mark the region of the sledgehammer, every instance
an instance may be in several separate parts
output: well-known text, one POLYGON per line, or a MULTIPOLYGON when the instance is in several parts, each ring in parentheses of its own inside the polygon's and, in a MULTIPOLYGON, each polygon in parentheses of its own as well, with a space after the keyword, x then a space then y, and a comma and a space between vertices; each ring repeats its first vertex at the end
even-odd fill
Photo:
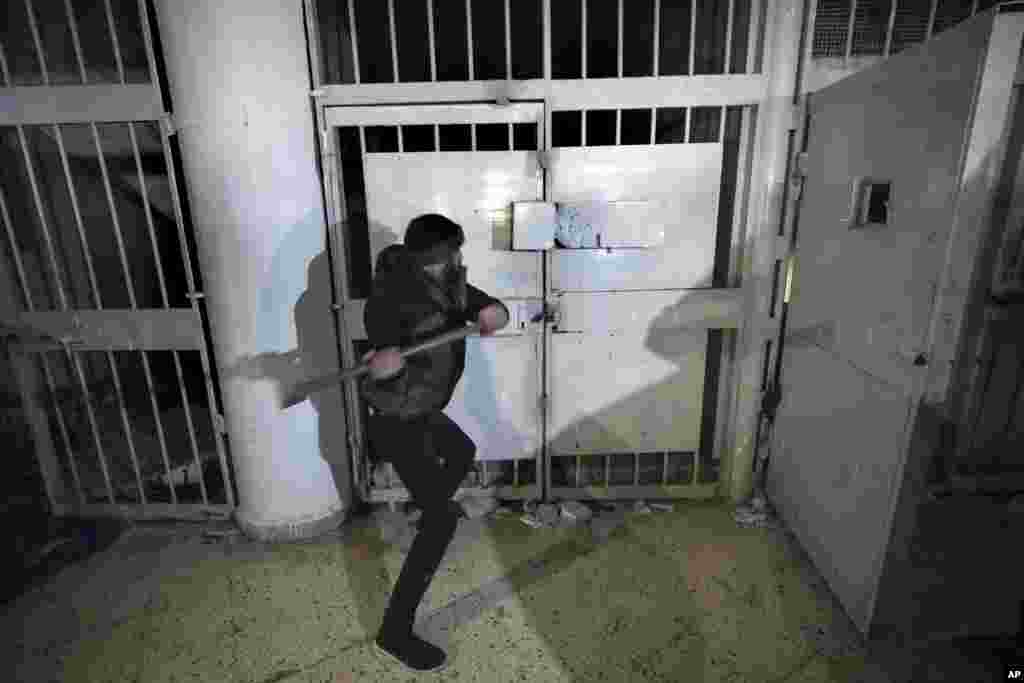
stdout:
MULTIPOLYGON (((367 363, 363 363, 355 367, 335 372, 296 384, 282 400, 282 409, 287 409, 302 402, 310 395, 345 381, 359 377, 369 372, 371 366, 367 363)), ((479 323, 473 323, 461 328, 442 334, 413 346, 400 350, 400 355, 404 358, 441 346, 454 342, 479 332, 480 328, 479 323)))

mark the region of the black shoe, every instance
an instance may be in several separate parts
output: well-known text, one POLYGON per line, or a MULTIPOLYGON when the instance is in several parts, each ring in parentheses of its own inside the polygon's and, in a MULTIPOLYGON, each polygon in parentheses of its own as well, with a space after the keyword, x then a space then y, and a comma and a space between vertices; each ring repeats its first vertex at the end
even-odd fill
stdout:
POLYGON ((443 650, 413 634, 402 638, 388 639, 381 635, 375 641, 375 645, 378 651, 397 661, 406 668, 415 672, 434 672, 443 669, 447 663, 447 657, 443 650))

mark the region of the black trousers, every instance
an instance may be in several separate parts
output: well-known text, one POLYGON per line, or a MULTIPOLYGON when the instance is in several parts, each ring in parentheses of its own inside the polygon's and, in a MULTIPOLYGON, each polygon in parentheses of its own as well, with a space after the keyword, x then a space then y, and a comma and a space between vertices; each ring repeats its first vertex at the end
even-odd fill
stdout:
POLYGON ((414 420, 404 421, 393 417, 375 415, 370 418, 370 437, 378 454, 391 462, 414 502, 422 511, 422 526, 413 543, 398 577, 383 620, 382 634, 394 637, 403 637, 411 633, 416 611, 455 533, 460 509, 451 499, 472 467, 477 447, 457 424, 443 413, 437 412, 414 420))

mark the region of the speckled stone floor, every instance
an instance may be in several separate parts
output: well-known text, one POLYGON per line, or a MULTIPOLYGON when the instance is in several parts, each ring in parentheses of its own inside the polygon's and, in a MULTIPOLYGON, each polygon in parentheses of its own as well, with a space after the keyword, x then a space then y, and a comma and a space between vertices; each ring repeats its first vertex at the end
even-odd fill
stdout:
POLYGON ((83 682, 232 681, 262 683, 439 680, 464 681, 707 681, 752 682, 883 681, 846 617, 784 530, 740 528, 733 520, 731 505, 718 502, 677 504, 674 511, 628 516, 606 541, 596 538, 586 526, 534 530, 514 516, 464 522, 419 612, 432 639, 443 638, 451 663, 444 672, 417 676, 381 659, 370 645, 403 558, 400 541, 385 541, 377 525, 359 518, 328 537, 302 544, 268 546, 239 538, 212 541, 189 527, 134 526, 111 548, 61 572, 55 580, 12 603, 0 622, 5 633, 21 635, 0 644, 0 657, 15 664, 14 680, 83 682), (502 576, 513 590, 469 611, 444 608, 502 576), (443 634, 434 630, 440 614, 457 614, 443 634))

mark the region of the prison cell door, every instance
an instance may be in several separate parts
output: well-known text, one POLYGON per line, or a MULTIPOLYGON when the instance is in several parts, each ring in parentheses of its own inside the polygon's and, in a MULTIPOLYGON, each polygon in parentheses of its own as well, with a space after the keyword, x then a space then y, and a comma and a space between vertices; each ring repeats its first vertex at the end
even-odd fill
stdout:
MULTIPOLYGON (((409 220, 422 213, 440 213, 462 225, 467 239, 462 249, 470 283, 504 302, 510 310, 510 324, 495 337, 468 337, 466 370, 446 411, 477 444, 478 470, 469 484, 488 485, 503 498, 534 498, 541 492, 540 326, 529 322, 534 312, 539 311, 542 294, 541 257, 537 252, 513 252, 510 213, 513 202, 542 199, 544 175, 537 156, 543 142, 543 106, 538 103, 514 103, 503 106, 483 104, 406 106, 328 107, 325 120, 331 127, 358 131, 365 193, 365 217, 371 264, 386 246, 402 242, 409 220)), ((361 488, 373 501, 394 501, 406 497, 401 485, 385 465, 373 486, 369 486, 369 469, 365 459, 355 464, 361 488)), ((345 319, 354 342, 365 338, 363 315, 365 299, 347 304, 345 319)), ((348 198, 350 217, 356 199, 348 198)))
POLYGON ((4 50, 18 48, 0 94, 0 218, 2 222, 0 265, 0 315, 14 361, 15 376, 54 513, 197 518, 226 517, 235 503, 227 466, 223 424, 213 387, 197 273, 192 263, 178 193, 181 186, 172 154, 172 135, 159 88, 146 3, 123 3, 120 16, 66 3, 16 3, 11 5, 12 31, 32 37, 32 45, 4 45, 4 50), (69 35, 68 42, 41 39, 40 27, 69 35), (105 54, 109 59, 83 60, 83 46, 94 58, 105 54))
POLYGON ((782 396, 774 429, 767 487, 771 498, 855 623, 866 634, 883 603, 877 597, 892 553, 905 552, 917 500, 923 498, 922 463, 942 446, 931 414, 942 414, 950 387, 972 276, 985 277, 984 239, 992 220, 1002 159, 1009 138, 1012 94, 1024 30, 1024 14, 990 12, 810 96, 809 129, 787 327, 781 372, 782 396))

